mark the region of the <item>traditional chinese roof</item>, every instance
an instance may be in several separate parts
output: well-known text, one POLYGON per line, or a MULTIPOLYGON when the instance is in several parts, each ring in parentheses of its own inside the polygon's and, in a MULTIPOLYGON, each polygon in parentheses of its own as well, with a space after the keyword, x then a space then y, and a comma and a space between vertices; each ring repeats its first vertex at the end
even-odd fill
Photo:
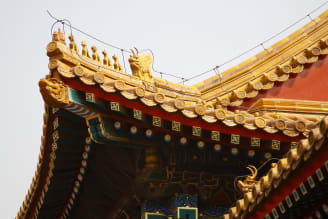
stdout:
MULTIPOLYGON (((292 55, 297 51, 297 56, 305 60, 311 60, 311 63, 318 60, 318 56, 325 53, 327 45, 323 43, 326 36, 324 31, 326 27, 327 19, 325 13, 317 19, 317 23, 310 23, 306 26, 291 36, 278 43, 281 47, 273 46, 270 53, 266 53, 264 58, 259 58, 255 59, 256 63, 251 65, 260 73, 254 78, 254 70, 250 67, 240 73, 241 66, 233 73, 229 70, 221 75, 225 76, 230 74, 230 78, 210 86, 214 89, 211 93, 220 94, 219 90, 229 85, 231 81, 242 88, 234 87, 232 91, 223 98, 217 96, 214 98, 207 95, 208 91, 201 86, 186 86, 169 82, 155 77, 152 82, 143 80, 139 77, 129 75, 121 70, 116 69, 103 64, 100 60, 94 60, 85 56, 81 55, 75 50, 70 49, 61 41, 52 41, 47 47, 47 53, 50 58, 49 68, 52 73, 59 76, 64 80, 77 78, 83 83, 89 86, 96 87, 108 93, 118 93, 128 100, 139 101, 148 106, 153 107, 160 106, 162 110, 172 113, 176 113, 180 112, 185 116, 189 118, 200 118, 209 123, 214 123, 221 122, 228 126, 242 125, 247 129, 253 130, 258 128, 270 133, 274 133, 280 130, 285 134, 289 136, 296 136, 312 128, 321 117, 312 116, 312 119, 299 120, 300 116, 280 116, 279 113, 272 114, 262 110, 261 115, 244 110, 232 111, 225 107, 232 105, 233 106, 240 105, 243 98, 252 98, 256 96, 259 90, 272 88, 276 80, 281 81, 277 75, 287 80, 291 71, 281 74, 280 71, 289 67, 292 63, 280 60, 283 52, 292 55), (308 34, 315 34, 316 38, 316 48, 320 53, 314 53, 319 55, 314 57, 305 54, 304 49, 308 50, 314 46, 308 42, 314 42, 308 34), (263 70, 263 66, 270 66, 272 69, 272 64, 277 67, 267 73, 263 70), (283 43, 289 43, 295 46, 287 46, 283 43), (275 62, 267 60, 275 58, 275 62), (282 62, 285 67, 279 67, 282 62), (240 74, 252 75, 246 77, 240 74), (244 79, 248 81, 244 86, 244 79), (271 75, 268 80, 264 79, 271 75), (303 37, 306 32, 307 37, 303 37), (311 31, 307 30, 311 27, 311 31), (257 66, 261 66, 258 70, 257 66), (317 29, 321 31, 314 31, 317 29)), ((211 85, 217 76, 203 82, 211 85)), ((298 67, 294 67, 300 72, 303 70, 305 62, 298 67)))
MULTIPOLYGON (((269 147, 260 150, 267 151, 280 149, 280 143, 289 146, 302 138, 296 149, 292 149, 254 186, 253 193, 247 193, 225 217, 232 218, 251 215, 265 203, 267 195, 286 183, 294 169, 308 165, 313 156, 320 156, 320 152, 326 148, 324 138, 326 134, 327 120, 324 116, 327 112, 327 103, 320 101, 273 99, 259 99, 250 107, 239 107, 245 99, 255 98, 259 93, 274 87, 277 82, 284 82, 293 74, 301 73, 309 64, 314 63, 328 53, 328 12, 326 12, 293 34, 252 58, 223 73, 221 78, 216 76, 192 86, 187 86, 152 77, 150 70, 151 56, 133 53, 129 59, 133 75, 124 72, 116 56, 112 65, 106 51, 102 51, 105 57, 101 60, 96 47, 92 47, 92 56, 88 51, 87 44, 82 42, 82 54, 78 50, 73 35, 69 36, 70 42, 67 47, 65 36, 60 32, 56 32, 47 47, 50 74, 39 82, 40 90, 46 105, 45 110, 41 151, 35 176, 24 202, 16 218, 46 218, 55 217, 64 218, 72 212, 76 215, 82 214, 84 210, 74 208, 77 201, 84 207, 88 207, 86 202, 79 202, 78 196, 81 190, 83 197, 90 198, 92 192, 100 195, 101 187, 92 186, 96 179, 110 183, 112 187, 107 192, 112 195, 109 199, 113 208, 119 204, 124 205, 126 196, 134 196, 131 190, 124 191, 123 187, 130 187, 129 183, 136 174, 132 170, 135 164, 127 163, 116 170, 126 185, 105 180, 107 175, 96 174, 90 177, 84 175, 90 158, 94 156, 92 149, 93 143, 104 154, 115 154, 124 160, 124 155, 134 157, 133 152, 102 148, 100 144, 125 146, 127 141, 135 148, 157 144, 159 140, 142 138, 131 141, 132 126, 129 134, 113 130, 122 123, 114 123, 119 118, 129 126, 139 125, 145 130, 152 126, 159 133, 168 133, 169 139, 174 138, 181 143, 184 136, 188 136, 201 147, 208 143, 213 144, 217 142, 232 145, 240 142, 247 143, 239 148, 248 148, 252 146, 252 140, 261 137, 269 147), (212 138, 213 133, 223 135, 221 139, 212 138), (85 178, 88 189, 80 189, 85 178), (176 121, 179 125, 179 130, 172 129, 176 121), (180 126, 185 128, 180 134, 180 126), (116 192, 115 187, 123 193, 116 192)), ((91 161, 91 167, 95 170, 105 163, 107 157, 103 156, 101 162, 91 161)), ((107 206, 101 206, 102 211, 97 212, 99 217, 108 217, 107 206)), ((113 166, 118 166, 117 160, 113 159, 113 166)), ((289 147, 284 147, 282 151, 288 151, 289 147)))
POLYGON ((321 197, 327 197, 328 191, 324 189, 327 188, 328 158, 328 144, 327 140, 328 126, 328 119, 326 116, 320 123, 320 127, 311 130, 309 137, 300 141, 296 148, 290 149, 286 155, 276 163, 272 165, 271 169, 253 185, 253 192, 244 193, 244 197, 236 202, 235 206, 229 209, 229 214, 224 215, 224 219, 241 218, 274 218, 283 217, 286 212, 295 205, 296 205, 300 198, 306 199, 308 191, 320 186, 322 187, 318 191, 319 197, 309 202, 309 206, 304 206, 301 208, 297 208, 298 213, 298 217, 302 216, 302 212, 307 213, 312 207, 312 203, 315 207, 317 201, 322 202, 321 197))
POLYGON ((224 106, 233 105, 241 105, 246 98, 253 98, 257 96, 261 90, 268 90, 274 87, 277 82, 285 82, 292 74, 297 74, 303 71, 305 65, 317 62, 319 57, 328 53, 328 38, 327 34, 328 28, 328 13, 327 11, 297 31, 260 53, 219 75, 210 78, 193 86, 197 88, 201 93, 201 98, 210 101, 217 101, 224 106))

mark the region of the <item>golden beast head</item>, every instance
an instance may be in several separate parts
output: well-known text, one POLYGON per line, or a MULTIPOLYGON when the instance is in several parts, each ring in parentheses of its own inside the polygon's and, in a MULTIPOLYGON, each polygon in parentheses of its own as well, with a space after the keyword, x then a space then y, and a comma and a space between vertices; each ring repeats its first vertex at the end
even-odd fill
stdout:
POLYGON ((135 48, 135 52, 134 50, 131 50, 131 51, 133 55, 130 55, 129 61, 132 72, 133 75, 140 78, 141 79, 148 82, 153 82, 153 79, 151 70, 151 66, 153 59, 151 54, 147 54, 139 55, 139 53, 138 49, 135 48))

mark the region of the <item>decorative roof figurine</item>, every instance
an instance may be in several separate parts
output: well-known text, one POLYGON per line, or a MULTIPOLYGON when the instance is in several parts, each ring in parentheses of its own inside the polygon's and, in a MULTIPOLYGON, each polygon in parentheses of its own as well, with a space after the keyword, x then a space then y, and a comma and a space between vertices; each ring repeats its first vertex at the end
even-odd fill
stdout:
POLYGON ((251 192, 254 184, 258 182, 255 180, 257 175, 257 171, 256 167, 252 165, 248 165, 246 168, 251 171, 251 175, 246 177, 243 181, 239 180, 238 182, 238 186, 240 190, 244 193, 251 192))
POLYGON ((82 48, 82 56, 84 56, 90 58, 92 57, 90 56, 89 53, 87 46, 87 43, 84 41, 81 42, 82 48))
POLYGON ((120 63, 119 62, 118 57, 115 55, 112 56, 112 57, 114 60, 114 69, 118 71, 122 71, 123 69, 120 63))
POLYGON ((73 35, 71 33, 68 38, 69 38, 70 42, 69 46, 71 50, 72 50, 79 54, 79 50, 76 43, 73 35))
POLYGON ((133 77, 124 71, 117 56, 113 55, 114 69, 106 51, 102 63, 96 47, 92 47, 92 58, 89 53, 86 42, 82 42, 82 57, 79 53, 73 36, 69 36, 69 48, 65 43, 65 36, 60 30, 54 32, 52 41, 47 45, 49 75, 39 81, 40 91, 46 104, 40 157, 35 176, 17 218, 116 218, 120 219, 140 218, 141 204, 155 199, 156 203, 143 210, 144 218, 222 218, 226 219, 245 218, 282 218, 292 216, 299 218, 305 214, 315 213, 312 206, 327 206, 328 160, 328 117, 324 117, 328 111, 327 81, 328 55, 328 11, 301 29, 261 53, 222 74, 222 78, 216 76, 192 86, 188 86, 167 81, 152 76, 151 65, 153 60, 151 54, 140 55, 137 49, 133 49, 129 61, 133 77), (242 192, 241 198, 231 185, 235 177, 244 174, 243 165, 252 173, 243 180, 238 181, 238 186, 242 192), (183 194, 187 201, 177 198, 172 209, 169 200, 176 194, 183 194), (264 167, 259 173, 255 167, 271 161, 271 169, 264 167), (221 209, 231 208, 224 215, 221 209))
POLYGON ((129 61, 132 72, 133 75, 145 81, 149 82, 153 82, 153 78, 151 70, 151 65, 153 60, 151 54, 147 54, 139 55, 139 52, 137 48, 135 48, 136 52, 133 51, 135 50, 131 50, 131 51, 133 55, 130 56, 129 61))
POLYGON ((58 31, 53 33, 53 36, 52 40, 55 41, 62 42, 60 43, 66 44, 65 37, 64 33, 62 32, 60 28, 58 28, 58 31))
POLYGON ((92 46, 91 49, 93 53, 92 56, 93 60, 97 61, 97 62, 101 63, 101 60, 99 55, 97 51, 97 48, 94 46, 92 46))
POLYGON ((108 66, 110 68, 112 68, 113 67, 111 61, 108 56, 108 54, 106 50, 103 50, 102 54, 104 55, 103 61, 103 65, 108 66))

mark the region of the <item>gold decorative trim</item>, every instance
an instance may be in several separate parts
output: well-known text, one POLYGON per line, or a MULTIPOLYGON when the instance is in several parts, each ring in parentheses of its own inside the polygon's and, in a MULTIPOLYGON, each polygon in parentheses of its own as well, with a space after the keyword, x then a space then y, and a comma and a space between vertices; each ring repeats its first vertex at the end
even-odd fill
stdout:
POLYGON ((263 111, 268 111, 272 110, 284 112, 292 112, 290 113, 296 112, 300 113, 319 114, 327 114, 328 112, 328 102, 322 101, 316 101, 302 100, 290 99, 268 98, 262 98, 258 100, 249 108, 249 112, 254 113, 252 112, 263 111))

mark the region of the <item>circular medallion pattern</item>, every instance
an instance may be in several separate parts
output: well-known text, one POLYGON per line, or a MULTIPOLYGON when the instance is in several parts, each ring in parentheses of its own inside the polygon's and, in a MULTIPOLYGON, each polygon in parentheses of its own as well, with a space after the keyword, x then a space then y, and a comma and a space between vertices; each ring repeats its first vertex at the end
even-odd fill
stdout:
POLYGON ((231 149, 232 156, 233 155, 237 155, 239 152, 238 148, 235 148, 235 147, 231 149))
POLYGON ((164 141, 167 143, 171 142, 171 138, 172 140, 171 135, 167 134, 166 134, 164 136, 164 141))
POLYGON ((136 134, 138 130, 136 126, 131 126, 130 129, 130 133, 134 135, 136 134))
POLYGON ((270 152, 266 152, 264 155, 264 158, 268 160, 269 158, 270 160, 272 156, 270 152))
POLYGON ((223 147, 219 144, 215 144, 213 147, 213 148, 215 152, 220 152, 222 148, 223 147))
POLYGON ((255 155, 255 151, 253 150, 249 150, 248 152, 248 156, 251 158, 253 158, 255 155))
POLYGON ((147 129, 145 133, 146 137, 148 138, 152 137, 153 132, 152 131, 151 129, 147 129))
POLYGON ((187 138, 185 137, 181 137, 180 140, 180 144, 182 145, 186 145, 187 143, 187 138))
POLYGON ((197 147, 198 149, 202 149, 206 146, 205 145, 204 141, 198 141, 197 143, 197 147))
POLYGON ((114 124, 114 128, 117 130, 121 129, 121 125, 122 126, 120 121, 115 121, 114 124))

